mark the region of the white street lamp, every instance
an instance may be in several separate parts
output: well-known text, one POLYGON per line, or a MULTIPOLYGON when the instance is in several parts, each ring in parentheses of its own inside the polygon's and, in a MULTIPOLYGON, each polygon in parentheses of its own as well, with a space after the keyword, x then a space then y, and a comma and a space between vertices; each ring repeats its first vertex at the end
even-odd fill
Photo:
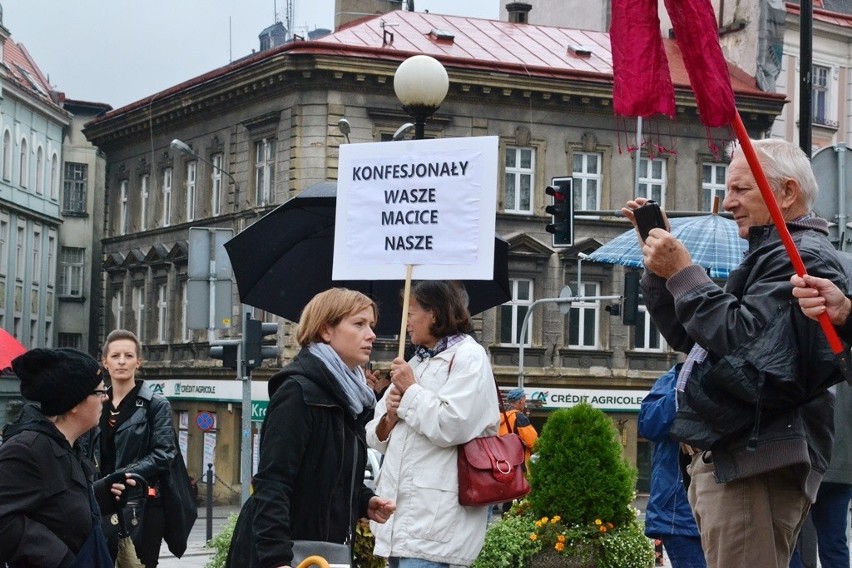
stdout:
POLYGON ((235 203, 239 204, 240 190, 239 184, 232 174, 199 155, 185 142, 179 139, 173 139, 170 144, 171 148, 203 162, 229 177, 234 185, 235 193, 235 203))
POLYGON ((417 55, 407 59, 400 64, 395 73, 394 80, 394 89, 397 97, 403 105, 403 109, 415 119, 415 139, 423 139, 425 120, 431 116, 440 106, 447 94, 449 86, 448 74, 442 64, 434 58, 424 55, 417 55))

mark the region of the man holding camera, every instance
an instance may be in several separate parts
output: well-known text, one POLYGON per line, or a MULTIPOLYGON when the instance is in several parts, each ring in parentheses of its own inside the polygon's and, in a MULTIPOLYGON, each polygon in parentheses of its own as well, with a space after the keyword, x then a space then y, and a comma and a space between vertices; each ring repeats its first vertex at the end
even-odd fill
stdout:
MULTIPOLYGON (((833 397, 826 388, 844 379, 817 323, 790 307, 792 265, 741 148, 737 146, 731 154, 723 209, 732 213, 741 237, 750 243, 741 265, 731 273, 724 289, 711 280, 702 266, 694 265, 684 245, 662 228, 651 228, 642 244, 645 269, 641 288, 651 317, 671 347, 688 355, 677 380, 678 412, 671 432, 690 456, 687 471, 692 476, 688 492, 709 567, 721 568, 753 566, 786 568, 799 532, 831 455, 833 397)), ((769 139, 752 142, 777 202, 809 274, 826 278, 846 289, 844 270, 828 237, 827 222, 810 212, 818 190, 808 159, 798 147, 783 140, 769 139)), ((646 204, 646 199, 636 198, 621 211, 637 225, 634 210, 646 204)))

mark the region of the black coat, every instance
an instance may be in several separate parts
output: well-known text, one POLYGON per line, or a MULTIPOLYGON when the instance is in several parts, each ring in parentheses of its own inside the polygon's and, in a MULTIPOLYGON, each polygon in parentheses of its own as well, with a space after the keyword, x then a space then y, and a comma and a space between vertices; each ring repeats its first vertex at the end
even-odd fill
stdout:
MULTIPOLYGON (((113 460, 115 472, 126 472, 140 474, 150 486, 160 488, 160 482, 167 478, 171 464, 178 452, 172 422, 171 406, 165 396, 153 392, 151 388, 143 382, 136 395, 134 411, 128 419, 117 425, 114 435, 115 456, 113 460)), ((185 535, 170 535, 167 521, 165 525, 158 523, 142 523, 142 531, 133 535, 137 551, 145 558, 158 557, 161 542, 165 534, 170 548, 176 555, 182 554, 186 545, 185 535)), ((96 428, 81 439, 81 445, 99 468, 102 462, 101 455, 103 451, 100 428, 96 428)), ((100 470, 101 478, 114 472, 100 470)), ((115 547, 116 537, 113 533, 111 537, 111 547, 115 547)), ((103 412, 109 412, 108 406, 103 412)))
MULTIPOLYGON (((92 530, 97 519, 93 516, 90 498, 92 487, 90 481, 94 471, 69 444, 59 430, 45 417, 37 406, 26 405, 16 423, 4 429, 4 441, 0 448, 0 565, 55 568, 70 563, 92 530)), ((106 484, 99 483, 95 490, 102 508, 111 508, 106 484)))
POLYGON ((365 426, 368 410, 356 419, 344 409, 343 396, 334 378, 318 358, 303 349, 292 362, 269 380, 270 402, 261 432, 259 469, 253 480, 254 492, 242 508, 232 540, 226 566, 241 567, 269 567, 289 565, 292 559, 292 539, 300 539, 344 543, 351 536, 356 519, 366 515, 368 503, 374 493, 363 485, 366 457, 365 426), (353 470, 355 475, 352 503, 349 498, 353 482, 353 470))

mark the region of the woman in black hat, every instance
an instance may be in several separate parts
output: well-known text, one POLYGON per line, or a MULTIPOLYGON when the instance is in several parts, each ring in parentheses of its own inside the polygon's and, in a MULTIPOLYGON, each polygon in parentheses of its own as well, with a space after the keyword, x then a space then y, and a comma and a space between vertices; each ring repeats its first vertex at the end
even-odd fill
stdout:
POLYGON ((110 511, 115 509, 115 501, 110 498, 110 491, 117 496, 124 490, 124 484, 110 482, 123 476, 101 479, 92 486, 90 480, 94 471, 79 455, 74 445, 80 436, 97 425, 106 393, 101 366, 90 355, 71 349, 33 349, 12 360, 12 369, 21 382, 21 394, 29 400, 39 403, 25 405, 17 421, 4 429, 0 457, 0 566, 43 568, 82 566, 98 568, 112 565, 100 527, 98 509, 110 511))

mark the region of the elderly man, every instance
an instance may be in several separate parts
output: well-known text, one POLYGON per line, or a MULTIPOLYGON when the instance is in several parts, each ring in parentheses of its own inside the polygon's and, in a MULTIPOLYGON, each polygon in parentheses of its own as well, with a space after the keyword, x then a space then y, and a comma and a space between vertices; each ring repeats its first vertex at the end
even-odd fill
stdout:
MULTIPOLYGON (((843 379, 818 325, 791 306, 791 275, 794 270, 740 146, 731 153, 724 208, 732 213, 741 238, 748 239, 749 247, 741 265, 731 273, 724 290, 711 280, 702 267, 693 264, 686 248, 666 230, 654 228, 642 244, 646 271, 642 280, 643 295, 651 317, 670 345, 688 355, 677 381, 679 409, 671 432, 691 455, 689 496, 710 568, 786 568, 798 534, 819 485, 831 454, 833 397, 826 388, 843 379)), ((809 273, 830 280, 846 290, 844 271, 828 239, 827 222, 810 213, 818 189, 808 159, 797 146, 781 140, 770 139, 753 142, 775 198, 809 273)), ((635 223, 633 210, 646 202, 638 197, 621 211, 635 223)))

